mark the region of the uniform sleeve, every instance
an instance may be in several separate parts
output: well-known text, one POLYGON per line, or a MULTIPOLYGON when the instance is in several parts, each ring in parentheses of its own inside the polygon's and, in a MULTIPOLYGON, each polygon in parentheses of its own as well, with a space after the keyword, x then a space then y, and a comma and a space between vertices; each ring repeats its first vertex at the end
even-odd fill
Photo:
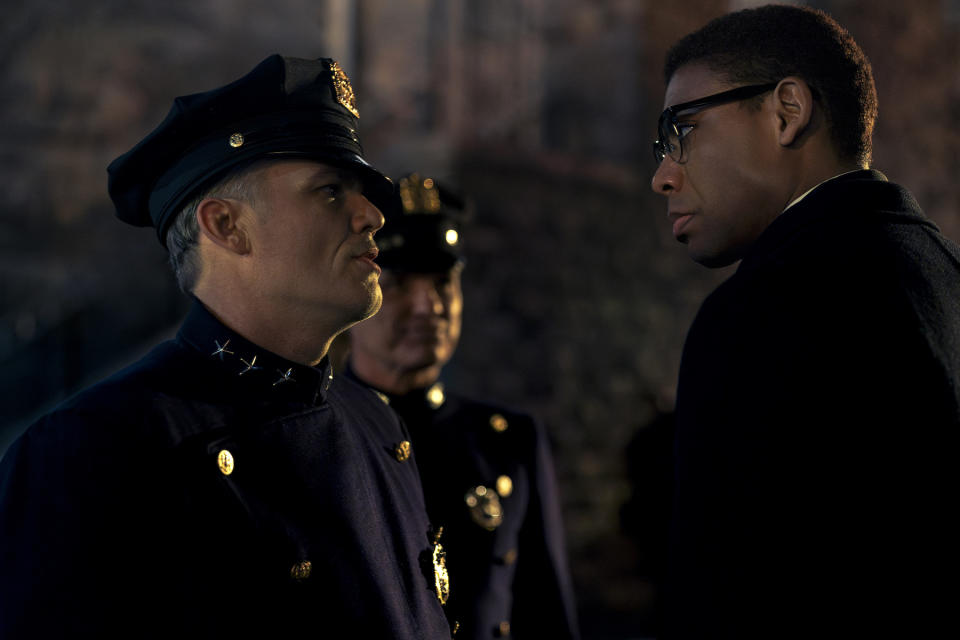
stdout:
POLYGON ((125 499, 128 491, 116 489, 136 483, 136 479, 117 472, 109 463, 114 454, 71 437, 78 426, 60 416, 47 417, 16 440, 0 463, 0 635, 3 639, 61 637, 102 633, 111 629, 133 631, 122 622, 132 616, 132 604, 139 576, 149 575, 149 556, 129 547, 125 531, 136 518, 134 506, 125 499))
POLYGON ((534 421, 532 427, 534 438, 530 476, 532 488, 528 510, 520 535, 517 568, 514 589, 514 607, 512 615, 512 634, 517 639, 536 638, 574 639, 579 637, 572 585, 568 564, 559 499, 549 442, 542 425, 534 421))

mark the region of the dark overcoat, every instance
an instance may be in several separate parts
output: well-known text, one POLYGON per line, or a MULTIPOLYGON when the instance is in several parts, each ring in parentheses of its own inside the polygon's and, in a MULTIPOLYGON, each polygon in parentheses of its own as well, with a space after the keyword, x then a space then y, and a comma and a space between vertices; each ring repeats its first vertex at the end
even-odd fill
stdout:
POLYGON ((542 425, 527 414, 444 390, 442 383, 401 396, 385 396, 410 430, 431 521, 443 527, 442 540, 450 576, 450 598, 446 608, 451 621, 459 624, 456 640, 467 640, 502 637, 567 639, 579 637, 550 445, 542 425))
POLYGON ((397 444, 409 438, 397 419, 370 390, 343 378, 330 383, 329 366, 305 367, 283 360, 228 330, 197 302, 178 335, 129 368, 69 401, 28 429, 9 449, 0 467, 0 638, 72 637, 193 637, 450 638, 449 628, 434 589, 430 529, 414 459, 397 457, 397 444))
POLYGON ((874 171, 861 171, 827 181, 777 218, 763 233, 731 277, 704 302, 688 334, 682 358, 677 400, 676 479, 672 540, 668 625, 672 638, 927 637, 922 631, 946 623, 956 631, 955 598, 956 556, 956 438, 960 424, 960 251, 924 216, 911 194, 874 171))

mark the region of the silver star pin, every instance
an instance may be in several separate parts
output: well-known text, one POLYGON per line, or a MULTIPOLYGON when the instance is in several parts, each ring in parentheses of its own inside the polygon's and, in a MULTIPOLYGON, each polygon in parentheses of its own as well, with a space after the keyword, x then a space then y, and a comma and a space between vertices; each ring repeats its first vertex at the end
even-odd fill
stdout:
POLYGON ((250 371, 257 370, 261 369, 261 367, 255 366, 256 358, 255 355, 249 363, 241 357, 241 361, 247 368, 240 372, 239 375, 242 375, 250 371))
POLYGON ((229 339, 221 346, 217 340, 214 341, 216 346, 216 350, 210 356, 219 356, 221 361, 223 361, 224 354, 231 355, 235 353, 227 349, 230 341, 229 339))
POLYGON ((292 376, 292 368, 288 368, 286 372, 277 371, 282 376, 277 381, 273 383, 273 386, 277 386, 279 384, 287 382, 293 382, 294 380, 292 376))

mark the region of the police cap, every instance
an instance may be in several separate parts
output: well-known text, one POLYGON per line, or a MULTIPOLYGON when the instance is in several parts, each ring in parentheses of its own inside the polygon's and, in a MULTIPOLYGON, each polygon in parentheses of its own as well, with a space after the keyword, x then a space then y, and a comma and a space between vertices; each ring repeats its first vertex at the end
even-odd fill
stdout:
POLYGON ((376 236, 379 252, 377 263, 385 268, 403 271, 427 272, 444 271, 463 261, 461 233, 468 209, 465 199, 454 191, 437 183, 434 179, 414 173, 396 179, 392 214, 387 216, 387 222, 376 236))
POLYGON ((160 242, 165 245, 166 231, 179 211, 203 189, 250 162, 266 158, 293 158, 312 159, 354 170, 362 177, 366 197, 385 213, 392 203, 393 186, 388 179, 365 161, 357 132, 358 115, 353 90, 347 77, 336 61, 324 57, 314 60, 271 55, 243 77, 221 88, 176 98, 165 120, 131 150, 116 159, 108 167, 108 188, 119 219, 136 226, 155 226, 160 242))

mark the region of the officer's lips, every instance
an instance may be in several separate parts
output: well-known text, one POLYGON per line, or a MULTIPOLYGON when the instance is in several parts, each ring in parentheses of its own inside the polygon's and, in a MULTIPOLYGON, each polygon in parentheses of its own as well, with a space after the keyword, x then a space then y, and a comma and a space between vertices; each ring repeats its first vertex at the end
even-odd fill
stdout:
POLYGON ((354 257, 354 259, 370 267, 378 274, 382 272, 381 268, 375 261, 379 253, 378 249, 375 247, 370 247, 362 253, 354 257))
POLYGON ((444 327, 438 322, 416 322, 404 325, 403 330, 404 339, 411 342, 420 343, 435 343, 442 339, 444 327))

